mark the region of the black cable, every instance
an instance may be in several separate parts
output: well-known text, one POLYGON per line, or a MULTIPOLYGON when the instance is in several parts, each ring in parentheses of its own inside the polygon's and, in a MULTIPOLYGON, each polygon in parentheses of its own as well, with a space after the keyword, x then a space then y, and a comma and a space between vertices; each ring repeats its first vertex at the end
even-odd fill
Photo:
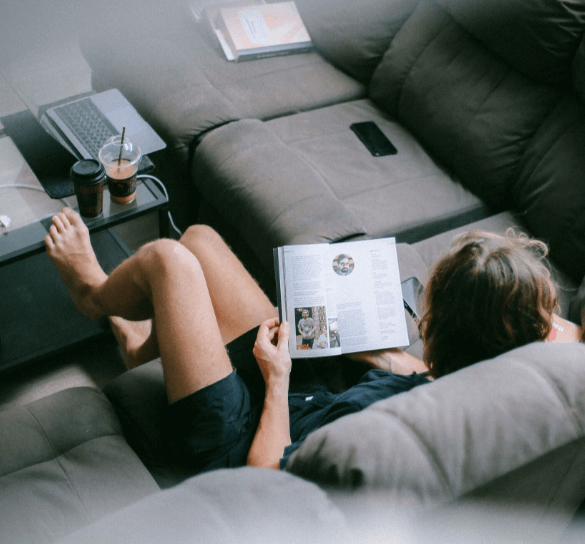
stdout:
MULTIPOLYGON (((142 174, 137 176, 137 179, 142 179, 147 178, 157 183, 165 195, 168 202, 169 196, 166 188, 162 181, 154 176, 147 174, 142 174)), ((183 233, 175 224, 170 211, 168 211, 168 215, 171 226, 175 232, 175 234, 181 237, 183 233)))

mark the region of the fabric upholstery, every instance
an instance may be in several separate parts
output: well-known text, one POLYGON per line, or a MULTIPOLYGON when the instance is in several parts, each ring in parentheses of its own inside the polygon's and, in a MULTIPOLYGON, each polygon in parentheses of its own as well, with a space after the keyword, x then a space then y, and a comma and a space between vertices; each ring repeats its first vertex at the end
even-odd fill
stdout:
POLYGON ((328 499, 325 493, 313 484, 279 471, 246 467, 239 469, 214 471, 195 477, 172 489, 163 491, 127 508, 60 541, 65 543, 141 544, 170 542, 177 544, 197 542, 214 543, 236 542, 240 543, 323 542, 325 538, 339 539, 345 532, 344 518, 328 499))
POLYGON ((573 86, 582 101, 585 102, 585 38, 580 43, 572 63, 572 76, 573 86))
POLYGON ((233 227, 237 228, 264 265, 272 267, 272 248, 286 244, 314 242, 331 242, 358 236, 376 237, 397 236, 398 241, 410 242, 488 215, 490 211, 478 198, 465 189, 430 157, 412 135, 391 117, 381 112, 365 99, 264 122, 245 120, 229 124, 207 135, 197 149, 194 163, 193 178, 211 206, 233 227), (398 155, 374 158, 348 127, 352 122, 375 120, 398 149, 398 155))
POLYGON ((509 187, 529 139, 553 107, 560 94, 552 88, 538 83, 516 71, 492 53, 434 2, 425 0, 420 3, 413 14, 399 31, 373 76, 369 90, 372 99, 401 122, 448 168, 452 169, 464 185, 493 207, 505 209, 510 201, 509 187))
POLYGON ((518 178, 512 186, 512 193, 515 207, 522 216, 533 235, 543 239, 550 244, 552 258, 577 281, 585 275, 585 185, 582 178, 585 167, 585 106, 577 96, 571 94, 564 97, 540 126, 528 146, 520 165, 518 178))
POLYGON ((362 0, 358 2, 349 2, 345 0, 297 0, 296 3, 302 18, 317 50, 325 59, 363 83, 367 84, 381 58, 398 30, 415 8, 418 0, 362 0))
POLYGON ((256 253, 265 266, 272 266, 272 248, 289 243, 318 242, 328 242, 363 234, 365 230, 360 220, 336 198, 331 188, 323 182, 318 172, 297 153, 276 137, 266 125, 257 120, 244 120, 236 123, 232 123, 210 133, 197 148, 194 174, 198 187, 209 196, 211 204, 233 225, 237 225, 248 242, 252 241, 256 253))
MULTIPOLYGON (((504 236, 510 227, 517 234, 524 233, 530 235, 530 229, 528 229, 523 216, 508 212, 504 212, 485 219, 465 225, 454 230, 439 234, 421 241, 413 245, 412 249, 423 261, 428 269, 440 257, 447 252, 454 238, 463 232, 476 231, 486 231, 504 236)), ((548 257, 547 261, 552 274, 552 278, 556 285, 559 297, 560 315, 565 318, 569 318, 569 309, 572 300, 576 294, 578 283, 553 261, 548 257)), ((580 322, 572 319, 576 323, 580 322)))
POLYGON ((21 407, 0 412, 0 541, 7 543, 50 542, 159 490, 153 479, 123 438, 122 432, 112 407, 98 390, 90 388, 75 388, 65 390, 21 407))
POLYGON ((152 33, 146 40, 143 30, 133 40, 123 32, 123 44, 118 35, 102 34, 84 37, 83 51, 92 67, 93 88, 98 91, 114 87, 119 89, 172 148, 178 151, 181 159, 186 163, 198 136, 213 128, 231 121, 248 117, 266 119, 365 96, 365 87, 333 66, 316 53, 276 57, 241 63, 228 62, 205 20, 198 24, 185 18, 182 23, 167 34, 152 33), (112 61, 122 48, 124 52, 124 62, 112 61))
POLYGON ((162 368, 159 358, 125 373, 106 385, 104 393, 113 406, 120 420, 126 439, 161 488, 165 489, 173 486, 194 474, 193 470, 179 463, 168 446, 169 442, 166 432, 165 415, 168 404, 162 368))
POLYGON ((585 276, 579 287, 577 293, 574 297, 571 302, 569 313, 569 317, 573 322, 578 324, 585 325, 585 276))
POLYGON ((475 491, 485 499, 540 505, 543 514, 551 505, 565 512, 573 512, 581 501, 585 474, 585 344, 534 343, 509 352, 492 360, 481 362, 408 392, 377 403, 357 414, 343 418, 313 433, 290 459, 286 470, 315 482, 360 490, 382 490, 389 501, 421 504, 427 507, 450 503, 475 491), (553 464, 538 461, 555 453, 553 464), (504 484, 511 495, 507 497, 500 492, 504 484), (540 478, 546 481, 546 485, 534 485, 540 478))
POLYGON ((582 2, 573 0, 438 0, 439 4, 450 13, 452 17, 491 50, 521 73, 543 83, 558 85, 566 85, 570 79, 571 62, 583 35, 585 24, 585 6, 582 2))

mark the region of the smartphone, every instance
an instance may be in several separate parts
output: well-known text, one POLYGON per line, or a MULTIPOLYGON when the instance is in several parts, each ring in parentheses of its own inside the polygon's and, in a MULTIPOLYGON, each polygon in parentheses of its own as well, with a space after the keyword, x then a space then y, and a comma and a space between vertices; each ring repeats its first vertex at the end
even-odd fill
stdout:
POLYGON ((419 281, 414 277, 411 277, 401 283, 404 306, 405 308, 413 318, 417 324, 420 322, 420 301, 423 290, 423 288, 419 281))
POLYGON ((373 121, 368 121, 351 124, 350 128, 363 143, 373 156, 377 157, 396 154, 397 150, 387 137, 373 121))

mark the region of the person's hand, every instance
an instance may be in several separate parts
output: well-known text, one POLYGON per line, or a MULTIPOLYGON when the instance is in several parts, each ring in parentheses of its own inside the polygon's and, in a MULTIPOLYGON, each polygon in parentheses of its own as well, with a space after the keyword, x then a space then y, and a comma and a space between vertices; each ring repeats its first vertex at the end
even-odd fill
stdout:
POLYGON ((288 347, 289 333, 289 325, 286 321, 279 325, 279 321, 277 317, 264 322, 260 325, 256 341, 253 349, 253 353, 258 363, 266 384, 274 380, 288 379, 292 365, 288 347))

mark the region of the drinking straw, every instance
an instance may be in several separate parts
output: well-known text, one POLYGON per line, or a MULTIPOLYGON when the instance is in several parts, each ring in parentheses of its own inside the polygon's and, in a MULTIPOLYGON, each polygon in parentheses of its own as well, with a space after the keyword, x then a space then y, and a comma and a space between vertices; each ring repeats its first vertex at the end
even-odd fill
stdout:
POLYGON ((123 126, 123 129, 121 139, 121 144, 120 151, 118 159, 118 165, 121 166, 122 155, 124 142, 125 134, 125 126, 123 126))

